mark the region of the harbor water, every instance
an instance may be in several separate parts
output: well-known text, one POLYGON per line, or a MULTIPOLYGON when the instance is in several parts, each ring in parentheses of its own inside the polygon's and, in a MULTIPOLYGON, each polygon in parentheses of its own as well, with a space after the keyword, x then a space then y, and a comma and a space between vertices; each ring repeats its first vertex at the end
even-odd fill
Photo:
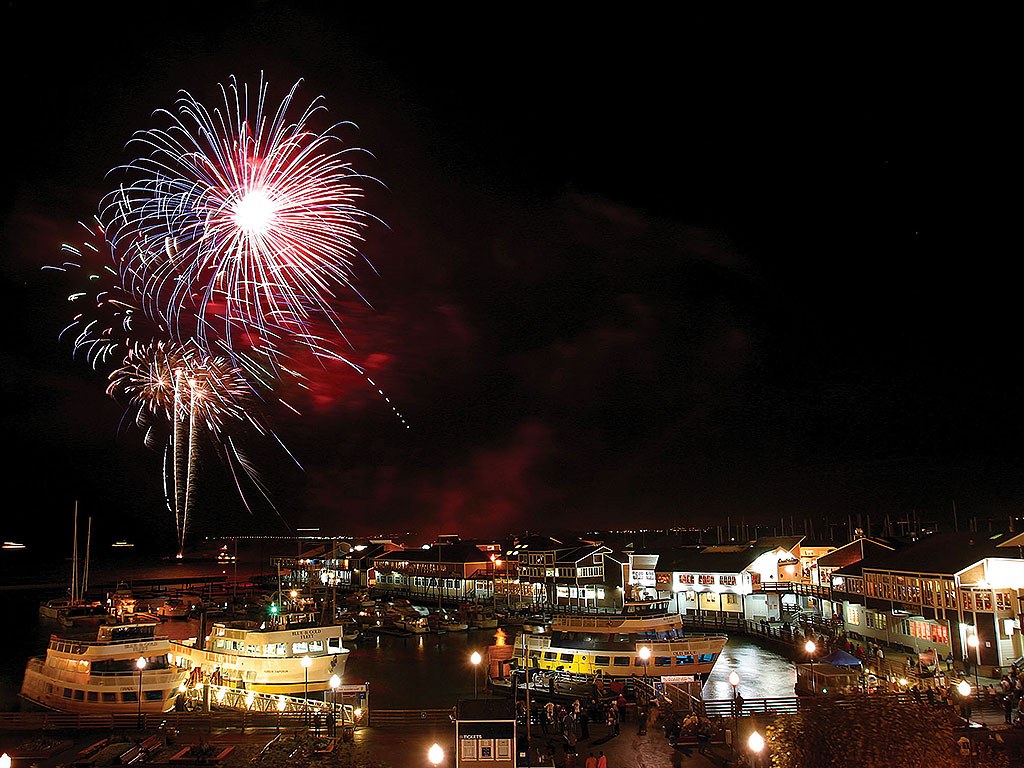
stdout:
MULTIPOLYGON (((474 630, 404 636, 366 634, 346 646, 350 648, 344 684, 369 683, 371 707, 386 709, 444 708, 485 688, 485 664, 476 669, 469 660, 474 650, 486 657, 486 647, 515 639, 501 630, 474 630)), ((51 634, 69 635, 69 630, 38 618, 39 600, 64 596, 60 585, 71 565, 59 560, 48 565, 26 559, 14 570, 8 557, 6 573, 0 572, 0 598, 4 603, 5 626, 0 636, 0 711, 15 711, 23 707, 18 695, 26 662, 32 656, 43 654, 51 634)), ((726 699, 734 694, 728 678, 734 670, 740 677, 739 692, 746 698, 793 696, 796 676, 793 661, 751 639, 738 635, 730 637, 705 687, 704 699, 726 699)), ((240 556, 237 564, 225 565, 211 557, 205 560, 166 561, 127 554, 99 561, 92 568, 91 582, 98 584, 130 583, 145 579, 223 576, 240 578, 269 572, 268 565, 240 556)), ((162 623, 159 633, 175 638, 195 636, 196 622, 172 619, 162 623)), ((91 630, 75 630, 76 637, 88 638, 91 630)))

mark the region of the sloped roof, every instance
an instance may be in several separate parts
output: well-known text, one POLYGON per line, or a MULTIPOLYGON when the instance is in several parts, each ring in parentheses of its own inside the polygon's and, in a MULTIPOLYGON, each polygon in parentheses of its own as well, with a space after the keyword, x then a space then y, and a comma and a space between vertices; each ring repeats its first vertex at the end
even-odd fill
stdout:
POLYGON ((999 544, 1013 535, 1006 533, 991 534, 976 532, 944 532, 931 534, 906 547, 868 562, 862 560, 861 567, 882 570, 951 575, 957 573, 986 558, 1007 558, 1007 549, 999 549, 999 544))
POLYGON ((737 551, 724 551, 714 548, 707 548, 700 550, 690 548, 672 551, 660 557, 656 571, 662 572, 679 571, 725 573, 740 573, 762 555, 777 549, 777 545, 763 545, 760 539, 753 545, 749 545, 737 551))
POLYGON ((859 538, 840 547, 818 558, 816 562, 819 567, 843 567, 861 561, 869 552, 884 553, 894 551, 896 547, 894 543, 890 543, 870 538, 859 538))
POLYGON ((830 664, 834 666, 861 666, 862 662, 854 656, 840 649, 837 649, 821 659, 820 663, 830 664))
POLYGON ((766 546, 770 549, 781 548, 791 552, 803 542, 808 537, 802 536, 773 536, 771 537, 760 537, 753 543, 757 546, 766 546))

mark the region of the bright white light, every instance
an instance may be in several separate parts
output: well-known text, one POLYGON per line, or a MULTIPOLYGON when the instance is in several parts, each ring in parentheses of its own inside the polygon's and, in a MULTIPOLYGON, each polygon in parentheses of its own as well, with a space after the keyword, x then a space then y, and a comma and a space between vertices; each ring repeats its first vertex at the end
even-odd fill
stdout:
POLYGON ((301 662, 300 662, 302 666, 308 669, 313 663, 311 658, 307 655, 302 657, 301 662))
POLYGON ((642 660, 646 662, 650 658, 651 654, 651 650, 646 646, 642 646, 639 650, 639 655, 642 660))
POLYGON ((444 753, 442 748, 436 743, 428 749, 428 759, 435 766, 440 764, 444 758, 444 753))
POLYGON ((341 680, 339 676, 335 674, 330 677, 329 682, 329 686, 333 689, 337 689, 341 684, 341 680))
POLYGON ((474 651, 470 658, 472 664, 477 665, 481 662, 482 658, 478 652, 474 651))
POLYGON ((753 731, 748 740, 748 745, 751 750, 756 753, 760 753, 763 749, 765 745, 764 739, 757 731, 753 731))
POLYGON ((144 669, 147 665, 147 659, 144 657, 139 657, 136 661, 136 666, 140 671, 144 669))
POLYGON ((969 683, 965 680, 961 680, 957 685, 957 689, 960 694, 965 697, 969 695, 971 691, 971 687, 969 683))
POLYGON ((967 644, 972 648, 976 648, 979 644, 979 638, 975 635, 970 635, 967 639, 967 644))
POLYGON ((267 195, 263 189, 254 189, 247 192, 235 206, 233 211, 235 224, 244 232, 251 235, 261 235, 267 232, 274 219, 276 207, 267 195))
POLYGON ((729 681, 730 685, 734 686, 738 686, 740 679, 738 674, 734 671, 729 674, 729 681))

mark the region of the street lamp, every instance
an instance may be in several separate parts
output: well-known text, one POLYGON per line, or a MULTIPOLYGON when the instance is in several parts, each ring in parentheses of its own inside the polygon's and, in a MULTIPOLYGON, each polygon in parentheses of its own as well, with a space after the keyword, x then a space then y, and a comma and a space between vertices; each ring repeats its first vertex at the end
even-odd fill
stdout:
POLYGON ((336 673, 330 677, 329 683, 332 693, 331 728, 331 735, 335 738, 337 735, 337 714, 336 701, 337 691, 341 684, 341 679, 336 673))
POLYGON ((976 684, 976 689, 980 688, 979 684, 978 669, 980 665, 980 643, 976 634, 973 634, 967 637, 967 645, 974 649, 976 654, 975 672, 976 684))
POLYGON ((141 730, 142 726, 142 698, 143 694, 142 689, 143 675, 143 671, 147 665, 147 658, 140 656, 136 661, 136 666, 139 671, 138 705, 137 728, 141 730))
POLYGON ((733 689, 733 698, 732 703, 733 707, 734 731, 738 731, 738 718, 740 714, 738 700, 738 686, 740 679, 738 673, 734 671, 732 671, 729 676, 729 682, 733 689))
POLYGON ((647 667, 651 654, 650 648, 646 646, 642 646, 639 650, 638 654, 643 663, 644 674, 645 680, 647 676, 647 667))
POLYGON ((11 768, 12 762, 12 758, 5 751, 0 757, 0 768, 11 768))
POLYGON ((438 766, 444 759, 444 750, 435 742, 428 750, 427 756, 430 763, 434 766, 438 766))
POLYGON ((760 765, 760 761, 761 753, 766 745, 764 739, 756 730, 753 731, 748 739, 748 746, 753 755, 754 758, 751 762, 756 765, 760 765))
POLYGON ((278 695, 277 706, 278 713, 277 724, 277 731, 280 732, 282 714, 286 707, 286 701, 284 695, 278 695))
POLYGON ((303 708, 304 712, 304 721, 308 729, 309 722, 308 693, 308 670, 312 663, 312 659, 308 655, 304 655, 301 660, 301 664, 304 669, 304 704, 303 708))
POLYGON ((961 709, 961 713, 965 720, 969 720, 971 715, 971 710, 969 700, 971 689, 969 682, 966 680, 961 680, 957 685, 957 690, 963 699, 963 703, 961 709))
POLYGON ((480 653, 475 651, 471 654, 470 660, 474 667, 474 698, 477 698, 477 670, 482 659, 480 653))
POLYGON ((817 694, 816 685, 814 663, 814 654, 816 650, 816 645, 813 640, 808 640, 804 646, 810 660, 812 692, 817 694))

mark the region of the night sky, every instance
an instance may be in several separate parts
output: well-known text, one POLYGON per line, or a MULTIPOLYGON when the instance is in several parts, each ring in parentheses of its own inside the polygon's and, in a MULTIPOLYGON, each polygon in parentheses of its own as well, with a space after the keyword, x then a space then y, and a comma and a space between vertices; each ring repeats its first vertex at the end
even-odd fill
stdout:
POLYGON ((410 425, 408 429, 371 385, 340 370, 324 370, 308 393, 289 392, 302 414, 275 413, 275 431, 304 468, 300 471, 270 440, 249 449, 279 511, 244 512, 215 458, 204 462, 194 535, 248 533, 318 525, 327 533, 458 532, 468 536, 572 526, 588 528, 818 520, 917 515, 946 524, 954 502, 961 518, 1004 519, 1023 507, 1019 245, 1009 232, 1018 181, 1010 135, 1017 85, 996 41, 975 36, 966 20, 751 18, 726 23, 693 17, 561 15, 517 5, 466 15, 295 3, 101 4, 81 12, 10 1, 4 8, 7 131, 2 266, 7 331, 0 361, 6 403, 8 502, 0 524, 3 539, 38 539, 69 516, 76 497, 107 536, 173 544, 174 519, 163 507, 159 460, 105 392, 105 382, 56 337, 71 315, 63 290, 41 266, 60 262, 59 246, 93 215, 133 130, 154 127, 153 109, 171 107, 180 88, 212 102, 230 74, 254 83, 264 71, 275 103, 301 77, 299 104, 323 94, 332 120, 353 120, 352 143, 369 151, 358 168, 382 183, 367 185, 364 207, 384 222, 368 227, 359 286, 370 306, 343 296, 350 350, 410 425))

